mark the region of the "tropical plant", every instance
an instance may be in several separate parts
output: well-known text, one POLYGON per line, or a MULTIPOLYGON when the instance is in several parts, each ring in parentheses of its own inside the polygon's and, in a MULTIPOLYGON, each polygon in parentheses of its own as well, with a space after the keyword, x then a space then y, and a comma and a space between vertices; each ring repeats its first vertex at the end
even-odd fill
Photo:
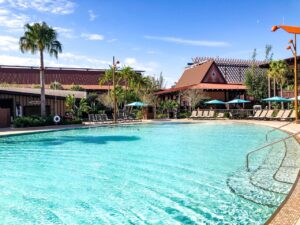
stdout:
MULTIPOLYGON (((285 61, 281 60, 277 60, 279 61, 271 61, 270 63, 270 67, 267 72, 268 76, 274 79, 274 84, 279 83, 280 87, 281 96, 282 98, 283 92, 283 85, 285 84, 287 76, 289 72, 289 68, 285 61)), ((274 87, 274 89, 275 91, 276 87, 274 87)), ((274 95, 274 96, 276 95, 274 91, 274 95)))
POLYGON ((71 91, 84 91, 84 88, 79 85, 75 84, 73 84, 70 88, 71 91))
POLYGON ((250 68, 245 71, 245 80, 244 84, 246 85, 248 95, 250 95, 254 97, 254 99, 259 100, 267 97, 268 93, 268 81, 264 71, 261 69, 257 67, 256 60, 257 53, 255 48, 252 55, 252 64, 251 68, 250 68))
POLYGON ((49 26, 44 22, 41 23, 27 24, 24 25, 25 31, 24 36, 20 37, 19 43, 20 49, 22 53, 26 52, 30 52, 33 54, 38 53, 40 58, 40 73, 41 95, 41 116, 46 116, 46 108, 45 87, 45 78, 44 69, 45 71, 44 62, 44 55, 46 51, 51 56, 58 57, 58 53, 62 53, 62 47, 61 43, 57 39, 57 32, 53 28, 49 26))
POLYGON ((86 98, 81 98, 78 104, 76 104, 76 99, 74 95, 68 95, 66 98, 65 104, 66 108, 70 114, 76 118, 80 118, 81 117, 83 113, 88 113, 90 110, 90 106, 89 106, 87 101, 86 98))
POLYGON ((161 114, 164 114, 166 111, 169 119, 170 112, 175 112, 173 111, 177 110, 178 106, 179 106, 177 102, 174 100, 169 99, 169 100, 164 101, 159 103, 159 106, 161 114))
POLYGON ((203 90, 195 89, 189 89, 182 91, 180 94, 180 98, 184 98, 187 99, 191 108, 191 110, 194 110, 197 105, 201 100, 209 98, 204 94, 203 90))
POLYGON ((50 89, 57 90, 63 90, 63 87, 61 83, 54 81, 56 82, 52 82, 50 85, 50 89))

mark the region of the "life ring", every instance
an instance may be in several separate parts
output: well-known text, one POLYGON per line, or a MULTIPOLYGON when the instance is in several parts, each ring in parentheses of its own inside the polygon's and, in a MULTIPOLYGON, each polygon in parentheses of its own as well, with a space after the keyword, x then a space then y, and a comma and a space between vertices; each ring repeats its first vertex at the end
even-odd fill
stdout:
POLYGON ((55 115, 53 118, 53 120, 55 123, 59 123, 61 120, 60 116, 59 115, 55 115))

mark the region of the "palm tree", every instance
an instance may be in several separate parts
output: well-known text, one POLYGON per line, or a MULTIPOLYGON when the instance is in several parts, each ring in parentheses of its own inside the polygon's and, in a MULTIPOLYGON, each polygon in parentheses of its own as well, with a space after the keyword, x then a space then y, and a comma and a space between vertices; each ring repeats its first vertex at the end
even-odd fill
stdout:
POLYGON ((58 53, 62 53, 62 47, 61 43, 57 39, 57 32, 53 28, 49 26, 44 22, 40 23, 35 23, 32 25, 26 23, 24 27, 25 31, 24 36, 20 37, 19 43, 20 49, 22 53, 29 52, 33 54, 38 53, 40 57, 40 74, 41 96, 41 116, 46 116, 46 105, 45 90, 44 57, 44 53, 47 52, 51 56, 58 57, 58 53))

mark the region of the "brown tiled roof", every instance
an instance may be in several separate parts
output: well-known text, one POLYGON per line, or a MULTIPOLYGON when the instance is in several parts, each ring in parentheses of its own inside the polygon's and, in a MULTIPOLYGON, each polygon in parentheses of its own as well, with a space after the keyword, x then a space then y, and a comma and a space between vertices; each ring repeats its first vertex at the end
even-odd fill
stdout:
POLYGON ((248 88, 244 85, 240 84, 226 84, 208 83, 202 83, 195 85, 190 88, 192 89, 196 89, 213 90, 245 90, 248 88))
MULTIPOLYGON (((98 86, 99 82, 99 78, 104 75, 105 71, 104 69, 96 69, 74 68, 60 68, 50 67, 45 69, 45 83, 49 84, 55 81, 60 83, 63 85, 68 85, 77 84, 81 86, 90 85, 98 86)), ((0 66, 0 83, 21 84, 31 85, 40 83, 39 78, 39 67, 32 67, 10 66, 0 66)), ((144 71, 135 71, 140 73, 144 71)))
POLYGON ((245 90, 247 89, 245 85, 239 84, 227 84, 209 83, 199 83, 201 84, 191 85, 187 86, 179 87, 172 88, 157 92, 155 93, 158 95, 170 93, 181 91, 188 89, 193 89, 212 90, 245 90))
MULTIPOLYGON (((254 61, 250 60, 234 59, 227 59, 216 57, 196 57, 192 59, 193 63, 188 64, 190 65, 202 63, 206 61, 214 61, 223 75, 227 82, 228 83, 244 83, 245 77, 245 71, 252 66, 254 62, 257 67, 266 63, 266 61, 254 61)), ((260 68, 258 69, 265 70, 264 68, 260 68)))
MULTIPOLYGON (((86 92, 84 91, 75 91, 63 90, 59 90, 45 89, 45 95, 48 96, 65 97, 69 95, 74 95, 75 98, 85 98, 86 96, 86 92)), ((10 87, 0 87, 0 92, 11 93, 11 92, 16 93, 25 94, 40 95, 41 91, 39 88, 28 88, 10 87)))
POLYGON ((196 65, 186 69, 180 78, 177 84, 176 83, 176 87, 182 87, 196 84, 201 83, 201 82, 209 70, 213 63, 213 61, 206 61, 200 65, 196 65))

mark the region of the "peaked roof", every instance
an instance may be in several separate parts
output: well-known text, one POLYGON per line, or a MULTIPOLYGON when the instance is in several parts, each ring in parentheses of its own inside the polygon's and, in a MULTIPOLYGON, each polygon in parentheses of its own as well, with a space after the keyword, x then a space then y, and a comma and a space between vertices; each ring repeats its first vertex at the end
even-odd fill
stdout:
POLYGON ((176 85, 176 88, 185 86, 194 85, 200 83, 202 83, 201 82, 207 73, 214 62, 215 61, 207 61, 201 64, 195 65, 191 67, 186 69, 176 85))

